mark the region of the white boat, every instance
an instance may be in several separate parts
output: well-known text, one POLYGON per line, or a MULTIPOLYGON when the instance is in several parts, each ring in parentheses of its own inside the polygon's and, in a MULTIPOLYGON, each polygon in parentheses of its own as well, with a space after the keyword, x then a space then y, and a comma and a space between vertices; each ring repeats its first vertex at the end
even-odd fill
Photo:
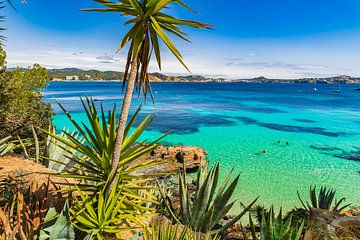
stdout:
POLYGON ((342 89, 340 83, 338 83, 338 89, 337 89, 332 92, 337 92, 338 93, 342 91, 342 89))

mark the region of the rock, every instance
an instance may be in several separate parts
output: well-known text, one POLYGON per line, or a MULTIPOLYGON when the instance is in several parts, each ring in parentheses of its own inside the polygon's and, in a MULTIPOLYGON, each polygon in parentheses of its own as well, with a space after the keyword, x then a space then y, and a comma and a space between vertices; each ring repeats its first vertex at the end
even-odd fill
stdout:
POLYGON ((336 225, 341 225, 341 223, 345 222, 344 219, 345 219, 347 223, 355 223, 358 228, 360 225, 360 217, 355 217, 347 216, 331 211, 320 209, 312 208, 311 211, 312 212, 309 221, 308 227, 305 234, 304 240, 321 239, 330 239, 331 235, 336 231, 336 225))
POLYGON ((146 174, 169 173, 176 173, 183 168, 184 163, 187 170, 194 170, 200 167, 206 165, 206 158, 207 152, 199 147, 191 146, 167 146, 159 145, 156 149, 152 150, 148 155, 143 156, 133 163, 134 164, 148 160, 153 160, 159 163, 159 165, 140 171, 139 174, 146 174))

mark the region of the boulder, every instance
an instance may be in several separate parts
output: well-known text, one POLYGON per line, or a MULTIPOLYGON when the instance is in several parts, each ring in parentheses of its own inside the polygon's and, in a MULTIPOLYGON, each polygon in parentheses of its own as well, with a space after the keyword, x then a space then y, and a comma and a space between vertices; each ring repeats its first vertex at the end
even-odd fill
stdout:
POLYGON ((159 145, 156 149, 152 150, 148 155, 143 156, 133 163, 134 164, 148 160, 152 160, 160 164, 142 171, 140 171, 139 174, 148 174, 167 173, 169 174, 176 173, 185 165, 186 170, 195 170, 201 166, 206 166, 206 158, 207 152, 199 147, 191 146, 167 146, 159 145))

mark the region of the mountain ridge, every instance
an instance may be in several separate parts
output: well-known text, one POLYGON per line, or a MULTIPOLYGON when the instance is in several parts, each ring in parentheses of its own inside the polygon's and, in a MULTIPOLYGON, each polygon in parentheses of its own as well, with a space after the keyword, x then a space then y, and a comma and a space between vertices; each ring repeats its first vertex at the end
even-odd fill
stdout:
MULTIPOLYGON (((210 78, 199 75, 187 75, 171 76, 156 72, 152 73, 149 73, 150 80, 153 82, 252 82, 265 83, 269 82, 282 83, 330 83, 353 84, 360 84, 360 77, 353 77, 345 75, 341 75, 332 77, 314 78, 316 77, 311 78, 277 79, 267 78, 263 76, 252 78, 241 78, 232 80, 223 78, 210 78)), ((77 80, 94 80, 92 81, 101 80, 118 80, 123 78, 124 73, 117 71, 102 71, 93 69, 89 70, 85 70, 77 68, 63 68, 61 69, 48 69, 50 77, 52 81, 61 81, 66 80, 66 77, 74 76, 77 80)))

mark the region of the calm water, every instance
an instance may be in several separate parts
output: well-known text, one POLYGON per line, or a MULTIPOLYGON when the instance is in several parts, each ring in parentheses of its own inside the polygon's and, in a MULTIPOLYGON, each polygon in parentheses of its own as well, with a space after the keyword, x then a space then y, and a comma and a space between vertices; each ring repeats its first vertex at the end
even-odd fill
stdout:
MULTIPOLYGON (((192 145, 200 146, 209 152, 208 159, 211 164, 220 160, 223 177, 235 166, 235 172, 242 173, 236 195, 243 202, 247 203, 260 194, 259 202, 268 205, 272 204, 288 208, 298 205, 296 190, 306 197, 310 185, 325 186, 336 188, 338 197, 346 197, 347 201, 360 205, 360 161, 353 160, 355 156, 360 156, 360 92, 355 91, 356 85, 342 85, 342 92, 333 92, 339 87, 335 85, 317 85, 318 92, 313 92, 314 85, 306 84, 206 83, 153 83, 155 106, 149 100, 143 107, 143 114, 156 113, 157 117, 146 135, 151 138, 173 129, 174 133, 165 139, 166 143, 192 145), (266 150, 266 154, 261 154, 262 150, 266 150)), ((78 96, 91 96, 103 103, 104 107, 111 107, 115 101, 119 104, 122 96, 120 83, 110 82, 53 82, 45 92, 46 99, 52 103, 57 114, 54 121, 59 130, 70 124, 54 103, 53 98, 58 99, 78 120, 85 119, 78 96)), ((133 106, 133 110, 142 102, 135 100, 133 106)))

